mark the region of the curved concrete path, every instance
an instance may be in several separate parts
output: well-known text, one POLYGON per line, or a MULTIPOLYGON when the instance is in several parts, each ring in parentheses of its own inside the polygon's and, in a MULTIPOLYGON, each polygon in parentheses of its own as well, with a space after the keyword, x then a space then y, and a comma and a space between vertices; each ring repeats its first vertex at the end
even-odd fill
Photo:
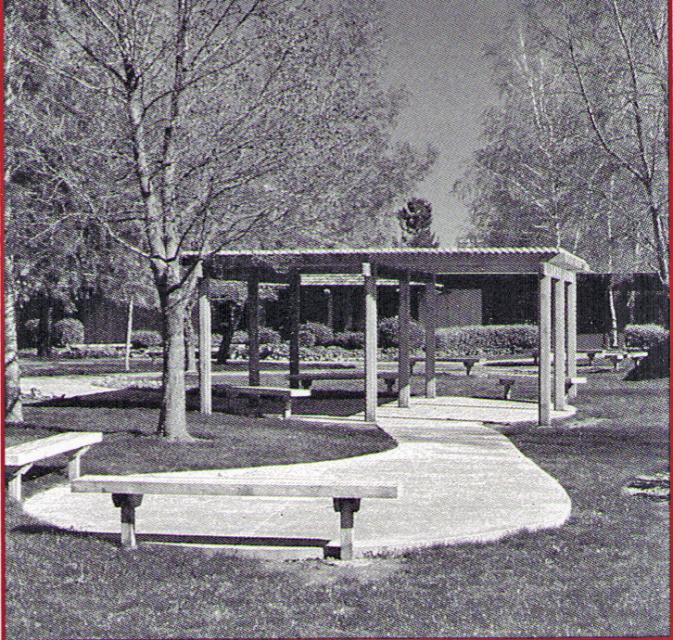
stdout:
MULTIPOLYGON (((571 506, 569 497, 559 483, 522 454, 505 436, 479 422, 424 419, 422 415, 434 407, 426 400, 408 410, 407 420, 400 420, 398 408, 389 404, 380 408, 380 426, 398 440, 399 446, 390 451, 334 461, 228 470, 191 472, 187 475, 224 477, 237 480, 318 483, 323 482, 397 484, 401 494, 397 500, 364 499, 355 519, 355 555, 391 551, 397 552, 438 544, 493 540, 514 532, 561 526, 568 519, 571 506)), ((177 496, 146 496, 136 515, 140 541, 143 534, 188 534, 253 539, 253 546, 228 545, 223 548, 238 554, 266 555, 265 538, 281 539, 289 546, 274 550, 270 557, 321 557, 326 543, 338 544, 338 518, 329 499, 240 498, 177 496), (302 539, 314 539, 310 549, 302 539)), ((27 513, 59 527, 102 533, 119 533, 119 510, 113 507, 109 494, 72 494, 66 484, 31 497, 24 505, 27 513)))

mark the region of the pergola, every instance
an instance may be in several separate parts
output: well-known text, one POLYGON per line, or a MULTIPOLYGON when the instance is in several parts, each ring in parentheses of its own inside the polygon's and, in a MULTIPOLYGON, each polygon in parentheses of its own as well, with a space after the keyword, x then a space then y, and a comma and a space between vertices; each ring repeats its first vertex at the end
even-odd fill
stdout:
MULTIPOLYGON (((563 411, 567 400, 575 397, 577 388, 567 382, 576 376, 576 272, 589 270, 585 261, 561 248, 526 247, 522 248, 477 248, 443 249, 421 248, 261 250, 253 251, 222 251, 203 260, 199 290, 200 412, 208 414, 212 411, 211 336, 211 314, 209 286, 210 279, 247 282, 248 293, 247 316, 249 339, 249 385, 258 386, 260 382, 259 335, 259 283, 285 283, 290 289, 290 335, 289 374, 299 374, 300 287, 302 274, 357 274, 362 277, 365 293, 365 420, 375 422, 377 405, 377 279, 396 279, 399 283, 399 407, 410 407, 410 281, 425 283, 425 395, 430 398, 436 397, 435 348, 435 314, 437 289, 449 276, 475 274, 537 274, 539 285, 538 309, 539 349, 539 425, 550 425, 552 408, 563 411), (552 369, 552 335, 553 339, 554 364, 552 369)), ((186 254, 184 261, 187 265, 197 259, 196 254, 186 254)))

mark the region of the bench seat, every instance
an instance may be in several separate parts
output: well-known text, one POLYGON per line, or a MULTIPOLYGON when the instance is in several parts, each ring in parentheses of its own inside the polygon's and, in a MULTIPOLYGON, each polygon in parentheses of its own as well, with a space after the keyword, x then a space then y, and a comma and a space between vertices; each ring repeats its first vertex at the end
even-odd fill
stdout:
POLYGON ((217 388, 225 392, 225 394, 232 396, 244 396, 256 398, 266 397, 279 398, 284 400, 283 419, 291 418, 292 412, 292 399, 300 397, 310 397, 311 391, 307 389, 296 389, 284 387, 272 386, 229 385, 225 384, 219 385, 218 383, 217 388))
POLYGON ((5 467, 10 477, 8 484, 9 495, 18 501, 22 501, 22 478, 32 467, 34 463, 62 454, 69 454, 68 475, 71 480, 80 476, 80 459, 89 449, 93 445, 102 441, 103 436, 102 432, 67 432, 11 446, 5 449, 5 467))
POLYGON ((155 477, 145 475, 125 476, 99 475, 86 475, 70 482, 72 491, 78 493, 110 493, 114 505, 121 509, 121 542, 124 547, 133 548, 137 547, 135 527, 135 509, 141 505, 143 494, 173 495, 310 498, 332 497, 334 510, 340 513, 341 543, 341 559, 353 559, 353 514, 359 510, 361 498, 393 499, 398 497, 397 487, 390 485, 324 484, 303 484, 276 482, 244 482, 214 477, 191 476, 155 477))
MULTIPOLYGON (((304 389, 310 389, 313 381, 328 380, 364 380, 365 376, 365 372, 361 370, 354 371, 337 371, 307 372, 296 374, 290 374, 288 379, 292 382, 297 382, 301 384, 304 389)), ((385 381, 388 391, 392 392, 396 381, 398 380, 399 374, 395 371, 377 371, 377 377, 385 381)))
POLYGON ((467 356, 465 357, 445 357, 437 358, 436 361, 438 363, 444 362, 455 363, 462 363, 466 369, 466 373, 469 377, 473 368, 477 364, 482 364, 486 361, 484 358, 473 356, 467 356))
MULTIPOLYGON (((511 396, 511 391, 516 382, 523 379, 535 380, 539 379, 536 375, 522 374, 517 375, 503 376, 499 378, 499 384, 503 386, 503 398, 508 400, 511 396)), ((579 384, 583 384, 587 382, 587 378, 574 376, 575 377, 566 377, 565 385, 567 393, 571 387, 579 384)))

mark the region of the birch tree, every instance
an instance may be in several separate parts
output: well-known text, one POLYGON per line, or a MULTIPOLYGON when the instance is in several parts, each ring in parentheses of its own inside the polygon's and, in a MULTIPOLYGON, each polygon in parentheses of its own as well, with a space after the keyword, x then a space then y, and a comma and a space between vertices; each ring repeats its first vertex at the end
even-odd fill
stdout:
MULTIPOLYGON (((386 151, 384 130, 394 118, 398 99, 378 89, 374 58, 382 37, 377 25, 377 2, 346 3, 255 0, 51 0, 47 17, 38 28, 50 31, 56 48, 47 55, 39 47, 25 46, 20 49, 26 64, 49 73, 58 87, 43 105, 33 105, 37 117, 46 123, 60 177, 77 202, 78 213, 94 221, 124 249, 149 264, 163 317, 163 392, 158 431, 174 440, 187 440, 184 375, 184 318, 188 299, 194 291, 199 261, 217 250, 250 241, 253 230, 285 223, 313 228, 329 219, 335 231, 353 215, 341 201, 339 207, 332 206, 339 195, 322 188, 331 181, 343 185, 356 160, 386 151), (198 259, 188 270, 181 269, 181 257, 186 248, 197 252, 198 259), (311 206, 318 202, 325 206, 318 212, 311 206)), ((397 173, 409 182, 422 174, 429 155, 415 152, 415 159, 397 173)), ((385 175, 369 174, 370 182, 385 175)))

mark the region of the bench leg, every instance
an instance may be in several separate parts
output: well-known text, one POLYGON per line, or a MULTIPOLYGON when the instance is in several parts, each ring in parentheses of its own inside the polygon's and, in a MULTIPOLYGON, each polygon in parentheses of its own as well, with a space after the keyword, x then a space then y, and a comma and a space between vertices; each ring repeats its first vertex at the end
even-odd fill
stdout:
POLYGON ((70 459, 68 463, 68 477, 70 481, 74 480, 80 477, 81 473, 81 457, 90 449, 89 445, 78 450, 70 459))
POLYGON ((394 389, 394 387, 395 381, 391 379, 386 379, 385 382, 387 390, 388 393, 392 393, 394 389))
POLYGON ((302 387, 305 389, 310 389, 312 384, 312 380, 308 379, 305 379, 301 381, 302 387))
POLYGON ((589 361, 589 366, 593 366, 596 354, 590 353, 586 355, 589 361))
POLYGON ((285 399, 283 415, 283 419, 287 419, 291 418, 292 414, 292 399, 289 397, 285 399))
POLYGON ((351 560, 353 557, 353 535, 354 513, 358 511, 360 507, 360 498, 333 498, 334 510, 340 513, 340 539, 341 543, 340 550, 340 560, 351 560))
POLYGON ((22 478, 32 467, 34 463, 30 463, 18 468, 10 468, 9 471, 11 477, 8 483, 8 493, 10 497, 19 502, 22 502, 22 478))
POLYGON ((121 543, 123 548, 132 549, 137 548, 135 525, 135 509, 141 505, 143 496, 138 494, 112 494, 112 500, 115 507, 121 508, 121 543))
POLYGON ((469 376, 471 375, 471 372, 474 365, 475 364, 471 362, 469 363, 465 362, 464 365, 466 369, 466 375, 469 376))
POLYGON ((503 399, 508 400, 511 398, 511 393, 513 385, 511 384, 505 384, 504 386, 503 395, 503 399))

